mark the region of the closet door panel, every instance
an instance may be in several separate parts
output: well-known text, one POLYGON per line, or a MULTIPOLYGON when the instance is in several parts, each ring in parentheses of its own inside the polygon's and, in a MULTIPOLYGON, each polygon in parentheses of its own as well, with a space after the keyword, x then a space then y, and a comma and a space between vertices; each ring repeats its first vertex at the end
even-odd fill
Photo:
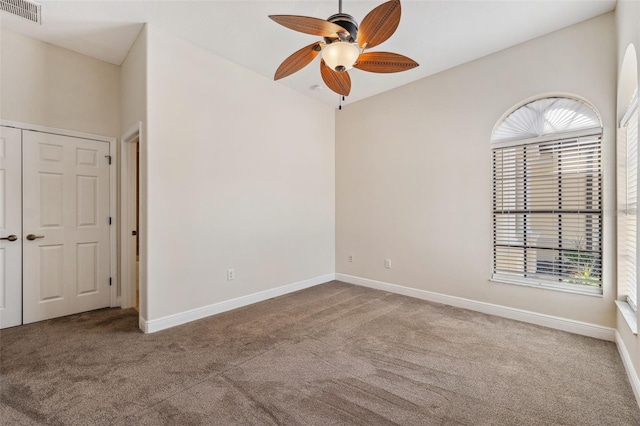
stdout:
POLYGON ((23 279, 24 311, 24 324, 110 306, 110 293, 109 175, 109 143, 97 141, 30 131, 23 131, 23 168, 24 260, 23 279))

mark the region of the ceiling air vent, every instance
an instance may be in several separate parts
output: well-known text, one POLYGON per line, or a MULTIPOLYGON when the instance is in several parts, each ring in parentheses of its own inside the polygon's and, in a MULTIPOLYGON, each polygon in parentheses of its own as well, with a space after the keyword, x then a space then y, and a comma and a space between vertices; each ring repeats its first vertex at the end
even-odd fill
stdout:
POLYGON ((23 18, 33 22, 41 24, 41 5, 33 1, 21 0, 0 0, 0 10, 23 18))

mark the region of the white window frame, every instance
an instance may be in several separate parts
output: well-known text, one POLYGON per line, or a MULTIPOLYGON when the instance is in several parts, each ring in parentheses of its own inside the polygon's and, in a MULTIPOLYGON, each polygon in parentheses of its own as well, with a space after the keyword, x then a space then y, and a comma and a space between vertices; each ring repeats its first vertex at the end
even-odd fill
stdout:
POLYGON ((637 313, 638 297, 638 267, 639 263, 638 254, 638 222, 638 151, 639 145, 638 136, 638 91, 636 90, 624 116, 620 121, 618 131, 620 136, 618 142, 618 183, 617 187, 618 193, 618 213, 617 217, 618 233, 618 284, 624 288, 619 291, 633 311, 637 313), (635 205, 629 205, 630 195, 628 185, 630 179, 635 181, 635 205), (636 235, 630 236, 627 222, 631 215, 635 221, 636 235), (635 125, 635 140, 629 140, 629 124, 635 125), (630 142, 634 144, 634 149, 636 158, 632 159, 628 158, 630 142), (625 255, 631 243, 634 247, 634 252, 632 256, 625 255), (635 171, 635 176, 629 176, 630 169, 635 171), (635 161, 635 167, 629 167, 630 161, 635 161), (630 241, 630 237, 635 241, 630 241))
MULTIPOLYGON (((492 211, 493 228, 492 233, 492 249, 493 255, 492 259, 491 280, 494 281, 576 293, 601 296, 603 292, 602 287, 602 273, 600 269, 599 286, 568 283, 565 275, 562 280, 540 279, 539 276, 530 277, 525 266, 522 271, 522 276, 516 276, 509 274, 500 274, 497 263, 499 262, 497 249, 499 237, 509 234, 511 228, 504 228, 500 230, 496 223, 497 212, 494 199, 492 211)), ((565 99, 577 102, 581 102, 593 111, 592 117, 598 117, 592 121, 600 125, 587 128, 578 128, 574 130, 568 128, 563 132, 548 134, 539 133, 538 137, 511 137, 501 132, 500 136, 493 138, 491 146, 492 157, 495 151, 511 147, 523 147, 529 145, 537 147, 546 142, 559 141, 567 142, 586 137, 597 137, 602 147, 602 129, 599 116, 595 110, 582 101, 565 97, 565 99)), ((602 269, 603 251, 603 209, 602 202, 599 202, 599 212, 598 235, 600 247, 598 256, 596 260, 602 269)), ((529 234, 530 225, 520 227, 516 224, 513 233, 524 233, 524 245, 529 234)), ((502 120, 500 124, 505 122, 511 114, 536 101, 532 101, 522 105, 514 110, 502 120)), ((495 159, 492 159, 492 185, 496 183, 494 164, 495 159)), ((600 179, 598 190, 601 196, 603 188, 602 182, 600 179)), ((537 99, 553 102, 555 97, 537 99)), ((601 148, 598 160, 602 165, 602 153, 601 148)), ((531 132, 536 129, 526 129, 531 132)), ((526 170, 527 164, 522 166, 526 170)), ((500 130, 500 125, 495 128, 500 130)), ((524 194, 528 196, 526 189, 524 194)), ((528 178, 524 177, 525 183, 528 178)))

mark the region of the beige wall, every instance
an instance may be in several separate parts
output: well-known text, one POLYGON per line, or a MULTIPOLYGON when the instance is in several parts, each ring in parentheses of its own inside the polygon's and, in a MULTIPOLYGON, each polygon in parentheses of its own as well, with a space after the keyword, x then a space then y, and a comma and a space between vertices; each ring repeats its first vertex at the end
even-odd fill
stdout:
POLYGON ((3 119, 118 138, 120 132, 119 99, 119 67, 3 29, 0 33, 0 116, 3 119))
POLYGON ((599 110, 604 122, 605 210, 615 207, 615 33, 613 12, 522 44, 349 106, 336 113, 336 272, 434 292, 610 327, 616 324, 614 270, 615 229, 612 215, 605 218, 604 297, 597 297, 491 282, 491 188, 489 140, 494 126, 507 110, 524 100, 543 94, 567 93, 586 98, 599 110), (384 269, 384 258, 392 258, 392 269, 384 269), (354 256, 353 264, 347 261, 349 254, 354 256))
POLYGON ((332 109, 152 26, 148 26, 148 148, 147 157, 148 213, 148 321, 331 273, 335 271, 334 172, 334 113, 332 109), (226 281, 226 271, 235 268, 236 280, 226 281))
MULTIPOLYGON (((147 171, 146 165, 147 151, 146 125, 147 121, 147 30, 146 25, 141 31, 128 53, 120 68, 121 92, 120 118, 121 126, 120 136, 123 136, 139 123, 142 123, 139 140, 140 148, 140 176, 145 178, 147 171)), ((147 201, 146 179, 140 179, 140 220, 138 234, 140 241, 140 274, 139 287, 140 301, 139 312, 143 318, 147 318, 147 271, 146 267, 147 263, 147 223, 146 219, 148 215, 147 201)))
MULTIPOLYGON (((640 53, 640 3, 636 1, 618 1, 615 13, 617 34, 617 54, 618 52, 617 70, 619 76, 621 73, 625 52, 630 44, 634 45, 637 54, 640 53)), ((639 381, 640 379, 640 340, 638 336, 631 333, 629 327, 620 313, 617 317, 617 329, 620 335, 621 340, 628 351, 633 362, 639 381)), ((618 99, 617 117, 621 118, 625 111, 628 103, 628 91, 623 89, 615 92, 620 94, 626 99, 618 99)))
POLYGON ((147 32, 146 27, 143 27, 128 53, 120 68, 120 110, 121 135, 128 131, 139 122, 146 122, 147 100, 147 68, 146 64, 147 48, 147 32))

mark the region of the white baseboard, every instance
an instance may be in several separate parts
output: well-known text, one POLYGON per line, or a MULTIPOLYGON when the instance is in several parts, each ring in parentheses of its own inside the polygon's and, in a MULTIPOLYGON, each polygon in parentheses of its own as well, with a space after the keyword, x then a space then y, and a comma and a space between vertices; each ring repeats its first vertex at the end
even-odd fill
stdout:
POLYGON ((143 331, 145 333, 149 333, 147 325, 147 320, 139 314, 139 329, 143 331))
POLYGON ((142 331, 146 333, 152 333, 224 312, 266 300, 275 297, 287 294, 331 281, 335 279, 335 274, 331 273, 318 277, 286 285, 271 289, 248 295, 202 307, 152 320, 147 320, 140 316, 139 321, 139 326, 142 331))
POLYGON ((633 365, 631 357, 627 349, 621 336, 617 330, 615 333, 615 340, 617 347, 625 368, 635 396, 640 408, 640 378, 633 365))
POLYGON ((615 329, 569 319, 498 305, 422 290, 359 277, 344 274, 336 273, 335 279, 344 282, 394 293, 479 312, 547 327, 577 334, 609 341, 615 341, 615 329))

